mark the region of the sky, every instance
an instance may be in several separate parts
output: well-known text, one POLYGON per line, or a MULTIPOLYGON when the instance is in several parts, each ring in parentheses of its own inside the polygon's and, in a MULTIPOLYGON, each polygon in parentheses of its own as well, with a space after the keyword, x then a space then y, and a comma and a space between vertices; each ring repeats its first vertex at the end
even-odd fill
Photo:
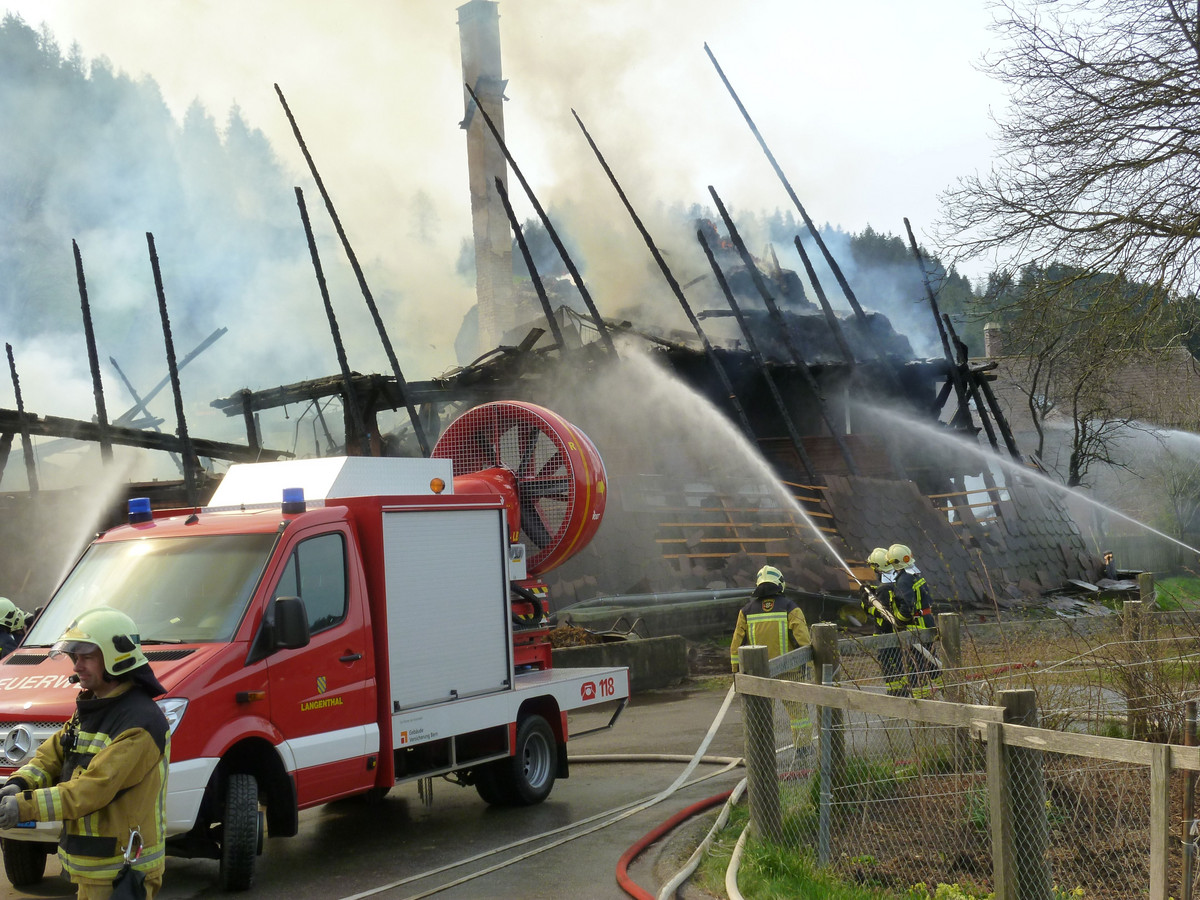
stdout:
MULTIPOLYGON (((576 110, 657 239, 652 210, 708 203, 712 184, 732 211, 787 209, 791 203, 703 51, 708 43, 813 219, 856 233, 866 227, 903 236, 905 216, 930 249, 940 193, 961 176, 988 169, 993 155, 990 114, 1005 109, 1002 88, 976 68, 989 43, 991 15, 984 0, 833 4, 811 0, 757 0, 745 3, 671 0, 503 0, 499 4, 503 75, 508 79, 505 127, 509 147, 544 207, 563 210, 558 227, 584 248, 591 291, 603 313, 638 289, 623 280, 629 258, 648 259, 644 246, 571 116, 576 110)), ((471 230, 456 3, 431 0, 0 0, 0 7, 51 29, 64 51, 77 43, 85 58, 105 57, 128 76, 152 76, 177 120, 197 98, 220 123, 235 104, 250 126, 262 130, 315 204, 316 193, 274 90, 276 82, 286 96, 359 258, 388 260, 429 299, 406 313, 406 334, 421 334, 405 363, 406 379, 426 379, 454 365, 452 338, 474 297, 471 283, 450 277, 471 230)), ((510 182, 519 217, 533 215, 514 182, 510 182)), ((36 407, 36 398, 26 406, 46 414, 79 415, 76 409, 36 407)), ((303 377, 330 374, 336 367, 325 361, 303 377)), ((92 399, 86 387, 77 403, 85 410, 92 399)), ((381 353, 373 371, 389 371, 381 353)), ((799 259, 780 259, 800 270, 799 259)))

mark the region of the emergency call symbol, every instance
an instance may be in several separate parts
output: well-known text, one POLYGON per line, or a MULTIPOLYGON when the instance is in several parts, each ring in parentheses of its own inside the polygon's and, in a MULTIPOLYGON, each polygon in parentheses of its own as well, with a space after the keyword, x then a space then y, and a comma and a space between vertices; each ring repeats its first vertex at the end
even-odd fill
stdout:
POLYGON ((595 700, 598 692, 600 697, 605 698, 615 696, 615 679, 612 677, 607 677, 599 680, 597 687, 597 682, 590 681, 586 682, 581 685, 581 700, 586 701, 595 700))

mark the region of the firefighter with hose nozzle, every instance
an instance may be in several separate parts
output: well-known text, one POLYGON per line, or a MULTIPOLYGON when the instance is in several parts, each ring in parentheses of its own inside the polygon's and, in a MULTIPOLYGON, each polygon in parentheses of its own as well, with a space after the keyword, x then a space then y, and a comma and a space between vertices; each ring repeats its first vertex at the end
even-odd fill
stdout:
MULTIPOLYGON (((905 630, 912 617, 904 616, 896 604, 894 567, 889 563, 887 548, 877 547, 868 555, 868 564, 879 580, 876 585, 863 584, 860 589, 862 609, 874 620, 877 633, 886 634, 905 630)), ((911 693, 906 675, 902 651, 899 647, 883 647, 878 650, 878 658, 888 695, 896 696, 907 696, 911 693)))
MULTIPOLYGON (((910 627, 916 630, 926 630, 935 628, 935 621, 931 610, 932 592, 916 564, 911 549, 906 545, 897 543, 890 546, 887 552, 888 564, 892 566, 895 573, 895 592, 897 600, 896 607, 903 610, 912 623, 910 627)), ((914 644, 914 649, 908 656, 911 670, 912 696, 922 699, 928 698, 933 690, 941 687, 940 667, 932 649, 914 644)))
MULTIPOLYGON (((740 648, 743 644, 767 646, 770 658, 782 655, 792 649, 809 645, 811 640, 805 616, 795 602, 784 596, 785 584, 782 572, 774 566, 767 565, 758 570, 753 598, 739 611, 730 649, 732 671, 738 673, 740 661, 740 648)), ((795 754, 794 765, 803 762, 811 751, 811 721, 807 704, 790 701, 783 701, 789 716, 795 754)), ((797 678, 807 681, 807 664, 797 671, 797 678)))

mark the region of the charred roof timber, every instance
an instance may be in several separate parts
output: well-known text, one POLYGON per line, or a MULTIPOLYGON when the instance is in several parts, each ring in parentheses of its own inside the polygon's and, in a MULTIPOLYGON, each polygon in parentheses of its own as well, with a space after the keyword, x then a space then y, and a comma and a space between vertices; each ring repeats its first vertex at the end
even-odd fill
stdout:
MULTIPOLYGON (((769 464, 768 474, 723 471, 716 465, 690 472, 657 440, 656 421, 613 424, 576 407, 571 416, 603 453, 625 454, 637 463, 610 468, 608 523, 587 550, 553 573, 559 605, 600 595, 747 585, 764 561, 785 567, 789 583, 812 590, 849 588, 846 574, 778 493, 780 484, 842 560, 854 566, 877 544, 902 539, 913 548, 936 595, 967 603, 1026 595, 1087 575, 1092 559, 1064 504, 1013 475, 999 485, 988 463, 960 440, 936 462, 924 434, 883 421, 881 410, 904 409, 914 426, 976 437, 972 403, 994 447, 999 433, 1013 458, 1020 455, 990 389, 991 369, 969 364, 964 345, 941 314, 910 231, 944 350, 941 358, 920 359, 884 315, 864 309, 710 51, 705 49, 841 286, 850 310, 839 316, 826 298, 798 236, 794 241, 820 305, 809 304, 797 273, 781 268, 771 249, 765 263, 752 257, 716 191, 710 188, 728 237, 702 221, 696 233, 713 275, 688 299, 577 115, 576 119, 626 207, 695 333, 602 318, 551 222, 504 144, 496 3, 474 0, 459 8, 477 277, 477 309, 482 346, 473 362, 426 381, 405 381, 355 258, 282 94, 283 105, 360 282, 393 368, 391 376, 352 371, 323 287, 340 373, 263 390, 245 387, 210 405, 246 423, 245 446, 190 438, 184 426, 178 380, 175 362, 153 240, 148 234, 179 421, 179 437, 129 427, 150 397, 107 425, 97 384, 97 422, 80 422, 25 413, 11 347, 8 356, 19 408, 0 411, 0 475, 17 432, 23 436, 31 493, 37 489, 29 436, 66 437, 162 450, 182 455, 186 479, 200 456, 236 461, 292 455, 261 448, 255 414, 266 409, 312 404, 326 436, 322 454, 426 455, 454 411, 496 398, 547 402, 568 378, 592 380, 634 365, 616 354, 611 334, 626 333, 674 377, 710 402, 769 464), (537 270, 507 200, 508 166, 520 181, 587 308, 586 315, 548 286, 537 270), (514 288, 511 227, 514 231, 538 296, 514 288), (329 429, 322 410, 335 398, 342 407, 344 434, 329 429), (405 410, 408 423, 381 435, 380 415, 405 410), (952 393, 957 398, 953 415, 942 415, 952 393), (701 309, 699 295, 717 308, 701 309)), ((303 197, 297 188, 297 202, 312 244, 303 197)), ((311 247, 316 278, 324 282, 315 247, 311 247)), ((82 263, 77 272, 88 321, 82 263)))

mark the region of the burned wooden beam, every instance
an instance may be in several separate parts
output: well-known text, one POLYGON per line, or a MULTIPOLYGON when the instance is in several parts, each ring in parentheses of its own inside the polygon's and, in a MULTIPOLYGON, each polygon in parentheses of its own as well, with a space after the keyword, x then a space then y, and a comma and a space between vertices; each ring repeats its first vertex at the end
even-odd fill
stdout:
POLYGON ((710 265, 715 277, 746 340, 751 358, 763 377, 788 434, 794 450, 804 466, 809 479, 815 479, 817 474, 792 418, 765 360, 759 351, 757 343, 736 299, 705 237, 702 229, 697 229, 697 238, 710 265))
POLYGON ((82 313, 89 364, 92 378, 98 425, 101 431, 100 452, 102 461, 109 462, 112 458, 112 445, 107 436, 108 420, 99 365, 98 356, 80 249, 76 241, 72 239, 72 245, 76 269, 78 288, 80 293, 82 313))
POLYGON ((945 358, 949 367, 948 374, 952 381, 958 400, 958 411, 951 421, 952 426, 956 420, 970 430, 975 430, 969 407, 967 386, 959 363, 951 348, 948 336, 942 320, 936 297, 932 289, 924 262, 908 219, 905 216, 904 221, 912 253, 921 272, 923 283, 941 341, 945 358))
POLYGON ((298 125, 277 83, 275 89, 312 175, 328 211, 355 275, 396 379, 397 388, 403 400, 423 455, 429 457, 431 449, 415 408, 407 395, 405 380, 388 334, 357 258, 343 228, 339 217, 300 132, 298 125))
POLYGON ((712 346, 673 274, 599 149, 576 112, 572 109, 572 114, 647 246, 652 256, 702 344, 706 355, 736 413, 744 434, 753 443, 757 440, 753 429, 724 367, 716 355, 712 346))
POLYGON ((708 189, 714 201, 745 267, 762 299, 796 368, 816 400, 822 416, 851 473, 856 475, 860 473, 850 450, 832 419, 821 388, 806 361, 796 348, 788 327, 771 293, 767 288, 725 205, 711 184, 708 189))
POLYGON ((501 179, 496 177, 495 186, 511 225, 520 250, 557 347, 561 350, 565 345, 561 329, 554 315, 553 310, 520 225, 514 212, 501 179))
POLYGON ((183 462, 183 473, 189 505, 198 505, 197 483, 199 475, 199 461, 192 448, 187 429, 176 358, 158 257, 152 233, 147 232, 146 236, 158 303, 168 366, 174 398, 177 418, 178 435, 181 441, 183 462))
MULTIPOLYGON (((89 442, 99 442, 100 434, 97 423, 54 416, 41 416, 16 410, 0 408, 0 436, 14 434, 20 431, 23 425, 30 436, 58 438, 89 442)), ((290 458, 294 455, 289 451, 250 447, 237 444, 198 438, 189 438, 196 454, 203 457, 234 462, 251 462, 265 460, 290 458)), ((109 424, 109 430, 112 442, 116 445, 173 453, 183 453, 184 443, 177 435, 109 424)))
POLYGON ((547 233, 567 268, 586 306, 606 348, 611 354, 616 355, 616 350, 604 320, 600 315, 579 271, 561 241, 555 228, 511 154, 497 127, 483 106, 479 104, 479 99, 472 87, 465 84, 467 90, 509 164, 546 229, 547 233))
MULTIPOLYGON (((114 357, 110 355, 109 360, 124 382, 135 402, 131 408, 114 420, 113 424, 128 425, 134 421, 139 413, 143 413, 149 418, 155 418, 146 405, 165 387, 171 382, 169 376, 160 380, 150 391, 140 398, 120 368, 114 357)), ((221 327, 216 329, 187 354, 178 360, 178 367, 180 371, 218 339, 228 332, 228 328, 221 327)), ((163 420, 158 419, 159 424, 163 420)))
POLYGON ((363 412, 358 403, 336 317, 332 305, 301 188, 296 186, 295 193, 316 277, 326 313, 341 373, 345 400, 347 423, 347 446, 350 442, 350 430, 357 431, 361 441, 361 453, 365 456, 371 456, 370 437, 365 426, 363 412))
POLYGON ((6 350, 17 407, 18 417, 16 421, 16 430, 20 432, 30 494, 36 494, 39 488, 38 479, 29 428, 25 415, 23 400, 12 346, 6 342, 6 350))
POLYGON ((866 315, 844 275, 826 245, 812 220, 809 216, 758 129, 707 44, 703 46, 721 79, 797 209, 831 269, 855 315, 861 320, 866 320, 866 315))

